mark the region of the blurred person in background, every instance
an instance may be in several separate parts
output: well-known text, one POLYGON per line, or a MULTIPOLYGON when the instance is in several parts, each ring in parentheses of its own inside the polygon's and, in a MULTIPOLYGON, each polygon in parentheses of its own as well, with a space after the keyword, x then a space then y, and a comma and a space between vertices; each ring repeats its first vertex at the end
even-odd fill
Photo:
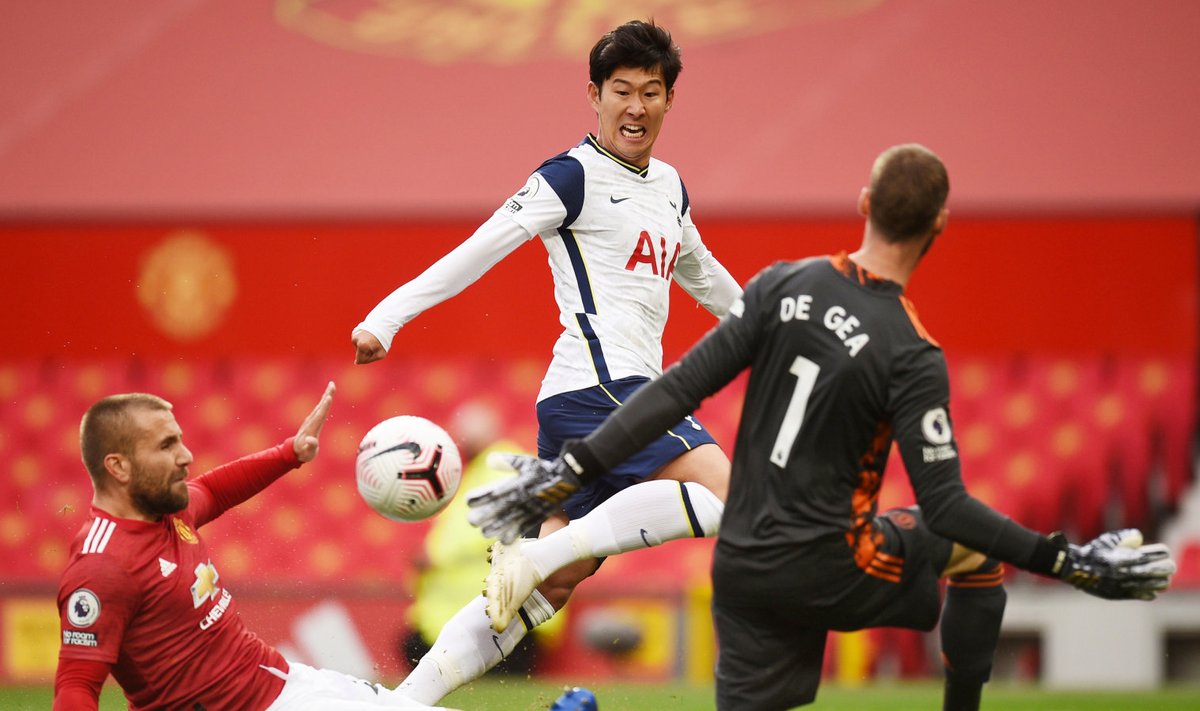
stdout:
MULTIPOLYGON (((1144 545, 1136 529, 1107 532, 1083 547, 1029 530, 971 496, 964 487, 949 411, 949 380, 943 351, 919 321, 904 291, 916 267, 948 222, 949 177, 939 157, 921 145, 893 146, 878 157, 857 206, 866 223, 858 251, 775 264, 756 275, 728 315, 663 376, 644 387, 584 440, 568 443, 558 460, 513 459, 519 475, 468 495, 472 518, 486 534, 512 541, 577 488, 615 466, 749 367, 750 375, 736 441, 729 496, 713 558, 713 616, 719 644, 716 678, 717 708, 726 711, 786 709, 815 700, 828 632, 884 626, 931 630, 939 623, 945 672, 944 711, 976 711, 991 670, 1006 601, 1003 562, 1062 581, 1102 598, 1150 600, 1168 587, 1175 566, 1165 545, 1144 545), (919 506, 876 513, 882 480, 892 442, 897 443, 919 506), (941 578, 947 579, 944 606, 938 595, 941 578)), ((536 585, 543 568, 524 549, 509 558, 509 579, 536 585)))
MULTIPOLYGON (((462 244, 381 301, 351 333, 358 364, 384 359, 399 329, 424 311, 460 292, 519 246, 539 236, 548 253, 563 330, 537 399, 539 456, 555 457, 566 440, 587 434, 634 391, 662 372, 662 336, 668 313, 671 281, 677 281, 696 301, 720 318, 740 295, 742 289, 705 246, 693 221, 688 194, 675 168, 653 157, 651 153, 675 96, 675 82, 683 63, 669 33, 651 22, 631 21, 605 34, 591 50, 586 98, 598 117, 597 131, 570 149, 544 162, 519 190, 462 244)), ((530 534, 538 534, 547 574, 539 585, 502 604, 479 595, 446 623, 433 646, 399 688, 413 698, 432 704, 497 664, 529 632, 564 606, 577 585, 597 570, 604 557, 681 538, 712 536, 717 532, 729 477, 729 461, 705 428, 689 415, 627 462, 580 491, 530 534)), ((492 570, 503 569, 510 546, 493 548, 492 570)))
POLYGON ((193 461, 170 403, 149 393, 111 395, 90 406, 80 425, 81 456, 93 482, 94 494, 90 515, 71 544, 68 564, 61 577, 58 598, 62 635, 55 685, 54 711, 96 710, 102 686, 110 673, 122 688, 131 709, 243 709, 249 711, 359 711, 382 708, 426 709, 393 690, 336 672, 290 662, 245 627, 231 591, 199 533, 199 529, 318 455, 320 433, 329 413, 335 389, 332 381, 296 433, 276 447, 238 459, 189 480, 188 468, 193 461))

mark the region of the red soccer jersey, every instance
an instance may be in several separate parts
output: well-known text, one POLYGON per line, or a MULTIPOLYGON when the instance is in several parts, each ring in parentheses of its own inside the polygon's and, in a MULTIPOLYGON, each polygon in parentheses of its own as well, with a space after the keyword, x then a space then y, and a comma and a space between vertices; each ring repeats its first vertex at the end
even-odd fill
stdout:
POLYGON ((278 695, 285 682, 262 667, 287 671, 289 665, 277 651, 248 630, 238 614, 232 593, 196 530, 238 501, 226 501, 219 495, 231 485, 256 490, 297 464, 289 443, 205 475, 224 477, 213 489, 191 481, 189 508, 154 523, 116 518, 93 506, 90 519, 72 543, 69 563, 61 579, 58 596, 63 637, 59 658, 97 661, 112 664, 112 674, 124 690, 132 709, 265 709, 278 695), (265 474, 267 481, 250 481, 265 474))

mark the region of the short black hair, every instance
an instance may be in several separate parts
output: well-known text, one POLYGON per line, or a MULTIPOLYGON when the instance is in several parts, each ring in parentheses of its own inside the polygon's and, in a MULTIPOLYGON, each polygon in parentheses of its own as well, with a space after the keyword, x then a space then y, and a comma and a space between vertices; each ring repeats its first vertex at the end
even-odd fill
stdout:
POLYGON ((877 158, 872 171, 870 189, 870 218, 873 225, 890 242, 908 241, 929 234, 946 202, 949 191, 949 180, 945 166, 935 153, 922 145, 913 143, 894 146, 886 150, 877 158))
POLYGON ((589 78, 598 89, 620 67, 639 68, 648 71, 661 68, 666 89, 671 90, 682 68, 680 49, 673 43, 671 35, 667 30, 656 25, 653 20, 648 21, 634 20, 621 25, 602 36, 592 49, 589 58, 589 78))

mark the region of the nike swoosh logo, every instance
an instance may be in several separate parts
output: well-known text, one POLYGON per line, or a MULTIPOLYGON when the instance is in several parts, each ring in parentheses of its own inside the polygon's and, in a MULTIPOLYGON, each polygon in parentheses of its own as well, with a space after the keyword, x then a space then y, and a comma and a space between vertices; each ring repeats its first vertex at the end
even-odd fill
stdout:
POLYGON ((618 204, 627 200, 631 197, 617 198, 610 195, 610 202, 613 204, 618 204))
POLYGON ((421 446, 415 442, 405 441, 381 451, 373 453, 368 459, 372 459, 399 450, 406 450, 410 452, 414 459, 419 458, 422 452, 421 446))
POLYGON ((641 537, 647 548, 648 547, 652 547, 652 545, 649 541, 647 537, 647 533, 648 533, 646 529, 642 528, 640 532, 641 537))

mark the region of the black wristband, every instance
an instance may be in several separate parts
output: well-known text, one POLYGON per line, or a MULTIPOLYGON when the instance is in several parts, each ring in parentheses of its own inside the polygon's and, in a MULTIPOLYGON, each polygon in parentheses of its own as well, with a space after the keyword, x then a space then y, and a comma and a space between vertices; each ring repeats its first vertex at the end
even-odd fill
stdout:
POLYGON ((605 471, 604 467, 588 445, 582 440, 576 439, 565 442, 559 456, 570 455, 578 466, 578 468, 572 467, 582 482, 590 482, 600 477, 605 471))
POLYGON ((1068 546, 1066 538, 1059 532, 1047 537, 1041 537, 1035 546, 1026 569, 1034 573, 1049 577, 1059 577, 1066 561, 1068 546))

